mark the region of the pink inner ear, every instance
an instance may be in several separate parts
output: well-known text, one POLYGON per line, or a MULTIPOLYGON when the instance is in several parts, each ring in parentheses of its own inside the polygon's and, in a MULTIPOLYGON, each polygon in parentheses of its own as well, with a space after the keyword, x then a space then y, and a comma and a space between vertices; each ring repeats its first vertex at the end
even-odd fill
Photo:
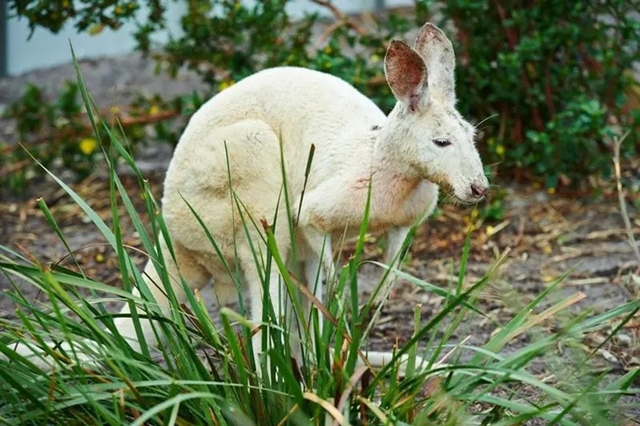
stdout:
POLYGON ((420 98, 426 79, 426 67, 422 58, 412 48, 405 44, 400 42, 394 42, 389 48, 387 60, 387 76, 389 84, 397 97, 408 105, 413 112, 418 108, 420 98))
POLYGON ((424 65, 419 57, 422 68, 418 67, 414 64, 406 67, 406 80, 407 90, 411 91, 408 93, 409 102, 409 109, 413 112, 418 111, 421 93, 421 89, 424 82, 424 65))
POLYGON ((424 66, 421 59, 419 58, 421 64, 417 64, 413 62, 414 57, 412 55, 410 63, 405 64, 404 71, 406 80, 406 84, 415 90, 415 89, 420 87, 422 83, 424 70, 424 66))

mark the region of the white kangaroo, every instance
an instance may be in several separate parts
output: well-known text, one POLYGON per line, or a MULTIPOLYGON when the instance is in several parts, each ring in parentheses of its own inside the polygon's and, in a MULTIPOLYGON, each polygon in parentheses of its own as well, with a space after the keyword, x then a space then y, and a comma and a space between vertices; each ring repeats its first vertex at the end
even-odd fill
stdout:
MULTIPOLYGON (((455 107, 454 76, 455 59, 452 44, 441 30, 429 23, 421 28, 413 48, 398 39, 390 42, 384 62, 385 77, 398 102, 387 117, 374 103, 342 79, 321 72, 295 67, 279 67, 258 72, 213 97, 193 115, 171 159, 164 186, 163 213, 173 246, 175 262, 171 259, 165 241, 160 243, 179 303, 187 298, 177 277, 181 274, 192 290, 204 287, 212 277, 214 289, 222 301, 238 290, 190 207, 195 210, 215 240, 226 263, 234 270, 237 265, 245 281, 244 291, 250 300, 252 323, 261 324, 263 317, 263 287, 254 253, 267 254, 260 228, 249 225, 246 234, 241 217, 278 223, 273 232, 283 259, 289 261, 293 253, 287 221, 294 220, 297 257, 304 265, 306 285, 322 300, 322 281, 333 272, 332 242, 358 233, 371 187, 368 229, 372 232, 388 231, 385 261, 390 264, 396 257, 412 225, 435 209, 439 186, 460 203, 477 203, 489 188, 474 141, 475 128, 461 117, 455 107), (286 210, 283 193, 283 169, 289 194, 291 211, 286 210), (312 144, 316 148, 306 186, 305 173, 312 144)), ((144 271, 147 283, 163 313, 169 314, 170 305, 153 262, 149 261, 144 271)), ((267 286, 276 313, 285 309, 279 274, 274 264, 267 286)), ((127 305, 114 323, 135 349, 139 348, 127 305)), ((379 367, 390 359, 389 353, 373 353, 368 360, 379 367)), ((142 330, 147 342, 154 343, 156 338, 150 323, 142 320, 142 330)), ((254 335, 253 351, 260 351, 260 335, 254 335)))

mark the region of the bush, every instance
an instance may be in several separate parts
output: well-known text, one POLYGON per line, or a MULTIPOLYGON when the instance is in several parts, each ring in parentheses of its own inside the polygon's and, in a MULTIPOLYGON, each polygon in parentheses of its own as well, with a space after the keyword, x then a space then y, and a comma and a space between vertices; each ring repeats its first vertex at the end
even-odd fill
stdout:
MULTIPOLYGON (((249 5, 237 0, 190 0, 181 22, 183 33, 158 50, 154 50, 149 36, 165 27, 164 8, 158 0, 139 2, 115 2, 108 0, 49 2, 30 0, 12 0, 8 5, 16 15, 28 18, 32 29, 39 25, 57 32, 65 22, 71 21, 79 31, 100 32, 104 27, 117 28, 145 6, 149 13, 147 21, 139 24, 135 36, 140 50, 155 57, 159 68, 175 75, 184 65, 198 72, 211 87, 209 95, 263 68, 278 65, 298 65, 326 71, 347 80, 372 99, 385 111, 395 103, 383 77, 382 66, 386 43, 393 37, 405 37, 407 32, 435 17, 456 36, 458 59, 457 77, 460 110, 479 121, 479 135, 485 160, 503 175, 507 172, 530 177, 543 176, 548 187, 592 174, 608 174, 611 168, 610 141, 621 126, 635 128, 640 121, 640 110, 629 108, 628 97, 638 87, 629 71, 640 54, 640 21, 633 12, 640 8, 640 0, 567 2, 511 2, 508 11, 499 1, 453 0, 439 3, 432 0, 417 0, 414 11, 381 15, 366 25, 344 15, 326 0, 308 0, 331 10, 336 20, 330 25, 313 13, 294 21, 284 9, 292 0, 266 0, 249 5), (320 24, 325 29, 319 39, 311 30, 320 24)), ((635 131, 627 140, 623 153, 630 156, 637 151, 638 135, 635 131)), ((176 141, 175 133, 161 132, 161 137, 176 141)), ((181 112, 184 102, 178 102, 172 117, 181 112)), ((139 119, 136 125, 143 126, 146 122, 139 119)))
MULTIPOLYGON (((452 0, 444 3, 443 15, 454 22, 458 32, 460 66, 457 74, 462 109, 467 115, 477 118, 497 116, 497 120, 489 120, 482 128, 487 143, 485 147, 492 161, 500 161, 507 168, 525 168, 535 175, 546 176, 546 185, 555 188, 559 175, 573 177, 610 171, 611 140, 620 125, 631 126, 640 119, 640 111, 625 109, 627 92, 634 81, 628 71, 640 55, 640 19, 631 12, 640 8, 639 1, 530 2, 522 1, 511 3, 508 11, 499 1, 452 0)), ((634 153, 634 145, 628 143, 626 154, 634 153)))

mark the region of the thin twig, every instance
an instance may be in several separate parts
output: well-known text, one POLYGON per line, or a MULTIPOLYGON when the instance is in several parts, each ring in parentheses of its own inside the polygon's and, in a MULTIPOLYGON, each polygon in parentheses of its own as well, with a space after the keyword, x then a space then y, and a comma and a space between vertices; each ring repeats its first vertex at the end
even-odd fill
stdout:
POLYGON ((314 3, 325 8, 329 9, 334 16, 337 21, 341 21, 347 26, 355 31, 360 35, 365 35, 369 33, 366 29, 347 17, 346 14, 339 9, 328 0, 310 0, 314 3))
POLYGON ((622 137, 616 137, 613 141, 613 148, 614 152, 613 159, 617 190, 620 207, 620 211, 626 228, 628 238, 633 250, 639 265, 640 265, 640 251, 634 236, 633 229, 626 207, 626 203, 623 191, 622 184, 620 162, 620 148, 622 143, 630 133, 628 130, 622 137))
POLYGON ((331 35, 335 31, 345 25, 345 21, 336 21, 327 27, 314 43, 311 51, 315 51, 319 49, 331 35))

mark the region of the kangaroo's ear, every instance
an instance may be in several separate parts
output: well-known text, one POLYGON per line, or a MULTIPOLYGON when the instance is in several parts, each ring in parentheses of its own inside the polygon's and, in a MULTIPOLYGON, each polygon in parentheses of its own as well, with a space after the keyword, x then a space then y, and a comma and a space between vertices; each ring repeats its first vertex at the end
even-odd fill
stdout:
POLYGON ((384 63, 386 79, 395 97, 400 101, 405 104, 410 111, 414 112, 418 111, 427 104, 428 97, 427 78, 427 69, 424 61, 417 52, 404 42, 397 40, 392 40, 387 50, 384 63))
POLYGON ((424 60, 429 73, 429 79, 428 83, 432 91, 455 103, 455 84, 454 80, 455 58, 454 50, 451 42, 441 29, 430 23, 426 23, 419 32, 415 42, 414 48, 424 60))

